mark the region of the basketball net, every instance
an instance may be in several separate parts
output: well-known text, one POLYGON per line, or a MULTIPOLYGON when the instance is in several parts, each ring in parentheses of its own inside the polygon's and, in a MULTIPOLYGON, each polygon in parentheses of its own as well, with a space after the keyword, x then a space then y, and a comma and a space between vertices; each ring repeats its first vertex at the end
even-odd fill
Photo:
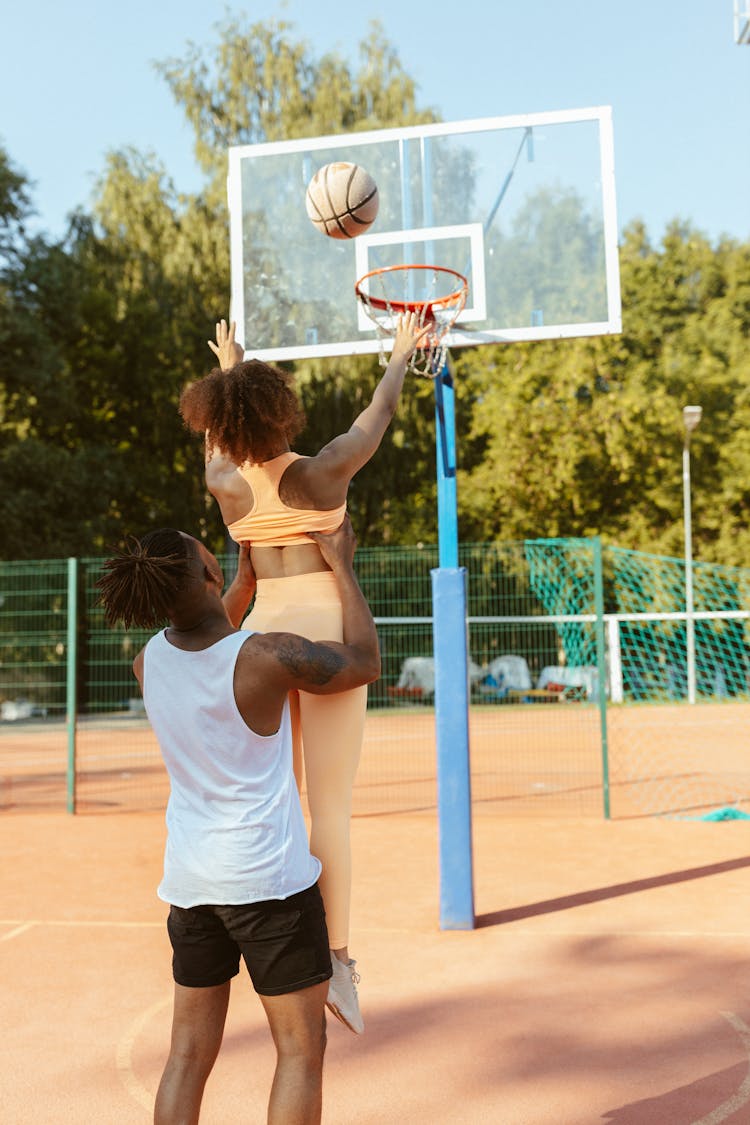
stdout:
POLYGON ((397 265, 374 270, 364 275, 355 285, 355 292, 364 310, 375 326, 378 335, 380 364, 387 366, 386 341, 393 339, 397 330, 398 318, 406 312, 415 312, 419 328, 429 326, 430 332, 408 361, 407 368, 419 374, 434 376, 445 363, 448 348, 446 336, 465 306, 468 292, 468 282, 464 276, 446 267, 419 265, 397 265))

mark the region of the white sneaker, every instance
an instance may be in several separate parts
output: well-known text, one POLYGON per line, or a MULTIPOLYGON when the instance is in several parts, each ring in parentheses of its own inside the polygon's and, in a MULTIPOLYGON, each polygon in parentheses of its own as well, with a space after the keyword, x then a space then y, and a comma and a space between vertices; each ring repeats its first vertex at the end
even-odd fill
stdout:
POLYGON ((332 952, 332 962, 333 974, 329 983, 329 990, 326 1004, 331 1012, 354 1033, 361 1034, 364 1030, 364 1023, 360 1012, 356 985, 360 982, 360 977, 355 968, 357 962, 351 959, 347 962, 340 961, 332 952))

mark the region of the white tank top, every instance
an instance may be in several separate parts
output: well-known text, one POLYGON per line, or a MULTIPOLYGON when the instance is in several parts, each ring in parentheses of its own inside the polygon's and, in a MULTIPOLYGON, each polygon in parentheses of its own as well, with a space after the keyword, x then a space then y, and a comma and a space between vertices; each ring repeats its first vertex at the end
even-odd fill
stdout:
POLYGON ((237 631, 198 653, 177 649, 161 631, 148 642, 144 655, 144 703, 170 777, 171 789, 166 816, 168 834, 164 862, 164 874, 157 893, 166 902, 185 908, 204 904, 237 905, 269 899, 284 899, 314 884, 322 867, 309 851, 308 838, 292 768, 292 740, 288 702, 284 706, 279 731, 264 737, 249 729, 238 711, 233 688, 234 670, 239 651, 249 634, 237 631))

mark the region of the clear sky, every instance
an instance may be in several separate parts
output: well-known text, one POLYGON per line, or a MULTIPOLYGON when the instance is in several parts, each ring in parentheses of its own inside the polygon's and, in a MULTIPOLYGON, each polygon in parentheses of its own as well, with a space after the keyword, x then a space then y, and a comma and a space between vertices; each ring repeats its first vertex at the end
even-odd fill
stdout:
POLYGON ((30 178, 40 227, 52 235, 62 234, 66 214, 77 206, 87 206, 108 150, 130 146, 159 155, 180 191, 194 190, 200 181, 191 153, 191 135, 152 61, 183 55, 187 42, 216 42, 215 26, 227 13, 244 15, 252 22, 285 17, 317 56, 333 49, 353 61, 372 19, 378 18, 407 71, 417 82, 419 105, 434 107, 445 121, 600 105, 613 106, 619 226, 643 218, 654 242, 674 217, 690 221, 714 241, 724 234, 746 241, 750 236, 750 47, 733 43, 733 0, 559 0, 357 0, 266 0, 262 3, 220 3, 213 0, 124 0, 119 5, 95 0, 27 0, 5 5, 0 24, 0 140, 17 168, 30 178))

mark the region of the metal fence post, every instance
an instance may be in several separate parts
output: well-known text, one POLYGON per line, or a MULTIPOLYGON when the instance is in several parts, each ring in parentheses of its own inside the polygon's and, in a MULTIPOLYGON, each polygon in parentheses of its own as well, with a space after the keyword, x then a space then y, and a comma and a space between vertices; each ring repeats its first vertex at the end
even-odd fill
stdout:
POLYGON ((610 787, 607 718, 606 661, 603 580, 602 541, 598 536, 593 538, 594 588, 596 623, 596 639, 598 694, 598 703, 600 718, 601 751, 602 763, 602 790, 604 818, 610 820, 610 787))
POLYGON ((70 557, 68 561, 67 606, 66 684, 67 771, 67 812, 73 814, 76 810, 76 744, 77 722, 77 635, 78 613, 78 559, 70 557))
POLYGON ((606 619, 608 642, 607 654, 608 660, 607 670, 609 686, 609 698, 612 703, 623 703, 624 697, 623 678, 619 621, 615 615, 609 614, 606 619))

